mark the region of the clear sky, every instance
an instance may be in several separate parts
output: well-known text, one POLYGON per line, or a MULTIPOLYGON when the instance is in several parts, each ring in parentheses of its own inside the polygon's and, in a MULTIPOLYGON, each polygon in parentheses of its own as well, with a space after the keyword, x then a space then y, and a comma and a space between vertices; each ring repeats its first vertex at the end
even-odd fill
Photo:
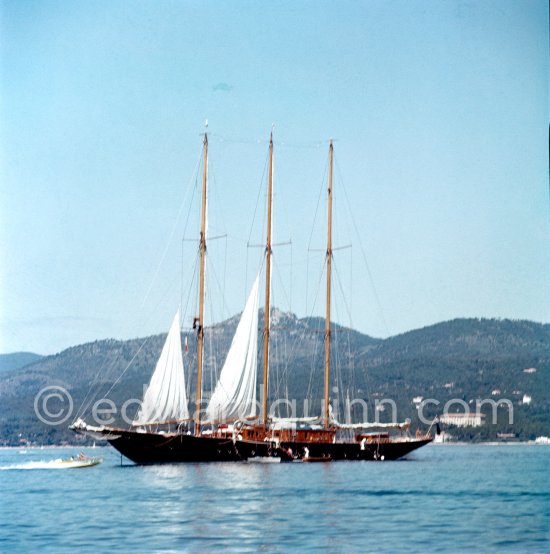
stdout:
POLYGON ((323 313, 321 271, 325 235, 323 190, 329 137, 335 139, 335 246, 353 245, 335 253, 335 320, 352 324, 363 333, 386 336, 457 317, 502 317, 550 322, 550 228, 548 182, 548 4, 546 0, 422 1, 418 0, 245 2, 2 0, 0 38, 1 68, 0 143, 0 353, 25 350, 46 354, 88 341, 112 337, 123 339, 165 332, 194 270, 196 243, 181 239, 197 237, 196 179, 205 119, 209 119, 211 192, 210 233, 229 235, 211 243, 209 298, 224 292, 222 307, 208 316, 213 321, 240 311, 262 251, 246 248, 246 241, 261 242, 268 135, 275 124, 275 241, 294 241, 275 249, 274 303, 301 316, 323 313), (348 300, 338 301, 341 288, 348 300))

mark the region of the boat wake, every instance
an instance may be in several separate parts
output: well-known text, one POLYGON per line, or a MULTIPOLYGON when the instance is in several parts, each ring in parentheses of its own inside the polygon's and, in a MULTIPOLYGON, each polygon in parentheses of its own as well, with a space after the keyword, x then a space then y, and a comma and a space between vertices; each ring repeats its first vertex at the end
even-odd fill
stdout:
POLYGON ((0 466, 0 470, 33 470, 56 469, 65 469, 72 468, 89 467, 101 463, 101 459, 95 458, 91 458, 87 459, 66 459, 68 460, 59 459, 44 461, 31 461, 23 463, 16 463, 0 466))
POLYGON ((58 469, 60 466, 61 459, 55 459, 57 460, 43 461, 33 461, 22 463, 17 463, 0 466, 0 470, 20 470, 43 469, 58 469))

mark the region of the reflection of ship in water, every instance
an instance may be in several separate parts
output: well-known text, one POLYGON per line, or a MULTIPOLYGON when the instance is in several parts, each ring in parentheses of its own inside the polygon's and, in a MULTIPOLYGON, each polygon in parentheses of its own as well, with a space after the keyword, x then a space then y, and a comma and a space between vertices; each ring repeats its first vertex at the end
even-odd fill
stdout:
MULTIPOLYGON (((199 240, 199 313, 193 322, 197 332, 197 379, 194 418, 189 415, 182 354, 179 311, 175 317, 136 419, 129 429, 105 426, 91 426, 79 418, 70 426, 73 430, 106 440, 126 457, 140 464, 205 461, 275 461, 392 460, 400 458, 433 440, 428 433, 414 437, 409 435, 409 422, 389 424, 363 422, 355 423, 341 423, 333 416, 330 402, 331 338, 332 207, 333 144, 331 140, 329 150, 326 268, 326 297, 323 415, 312 417, 274 417, 268 413, 270 341, 270 317, 264 317, 263 342, 263 382, 261 415, 256 414, 256 397, 258 342, 258 310, 260 273, 256 276, 219 377, 204 414, 201 412, 204 333, 205 266, 207 233, 207 181, 208 140, 205 134, 203 146, 201 225, 199 240), (395 437, 390 431, 401 433, 395 437)), ((269 147, 266 241, 263 263, 265 267, 265 314, 270 314, 272 235, 273 143, 271 136, 269 147)))

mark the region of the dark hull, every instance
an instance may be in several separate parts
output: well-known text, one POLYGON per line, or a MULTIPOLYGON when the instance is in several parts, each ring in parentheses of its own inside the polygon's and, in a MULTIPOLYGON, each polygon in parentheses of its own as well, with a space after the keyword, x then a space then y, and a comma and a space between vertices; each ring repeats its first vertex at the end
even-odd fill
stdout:
POLYGON ((129 431, 118 431, 115 436, 111 434, 107 439, 109 443, 123 455, 137 464, 177 463, 188 462, 226 462, 245 461, 249 458, 260 456, 280 457, 288 460, 286 453, 273 447, 270 443, 259 443, 248 441, 238 441, 234 443, 232 439, 203 436, 197 437, 192 435, 178 434, 140 433, 129 431))
POLYGON ((224 461, 243 461, 232 440, 225 438, 199 437, 181 434, 140 433, 129 431, 122 431, 115 437, 107 438, 108 442, 123 455, 135 463, 142 464, 224 461))
POLYGON ((111 429, 105 431, 104 436, 113 447, 130 460, 138 464, 178 463, 187 462, 225 462, 245 461, 249 458, 258 457, 280 457, 282 461, 303 460, 307 450, 310 457, 318 459, 323 458, 334 460, 396 460, 431 442, 431 438, 385 442, 366 444, 363 449, 359 443, 327 443, 283 442, 278 449, 273 443, 238 440, 234 442, 231 438, 222 438, 171 433, 143 433, 125 430, 111 429))
POLYGON ((351 461, 366 460, 370 461, 377 460, 396 460, 405 456, 411 452, 431 442, 432 438, 425 438, 421 439, 401 440, 395 439, 392 441, 366 444, 362 450, 360 443, 317 443, 295 442, 285 442, 281 443, 281 449, 286 450, 291 449, 292 455, 298 459, 304 458, 307 448, 309 456, 316 459, 320 459, 324 458, 336 461, 347 460, 351 461))

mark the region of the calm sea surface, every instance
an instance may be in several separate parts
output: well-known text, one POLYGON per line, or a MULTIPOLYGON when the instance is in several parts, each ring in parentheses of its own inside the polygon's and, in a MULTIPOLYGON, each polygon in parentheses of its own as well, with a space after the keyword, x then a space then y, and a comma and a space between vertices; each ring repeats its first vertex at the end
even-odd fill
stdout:
POLYGON ((141 467, 128 464, 121 466, 119 455, 110 448, 84 449, 89 454, 103 456, 103 464, 87 469, 55 470, 48 467, 48 461, 78 453, 76 449, 0 449, 0 551, 5 552, 259 552, 325 551, 338 552, 411 552, 439 551, 550 552, 550 446, 458 446, 436 445, 419 450, 403 462, 342 462, 322 464, 196 464, 141 467))

